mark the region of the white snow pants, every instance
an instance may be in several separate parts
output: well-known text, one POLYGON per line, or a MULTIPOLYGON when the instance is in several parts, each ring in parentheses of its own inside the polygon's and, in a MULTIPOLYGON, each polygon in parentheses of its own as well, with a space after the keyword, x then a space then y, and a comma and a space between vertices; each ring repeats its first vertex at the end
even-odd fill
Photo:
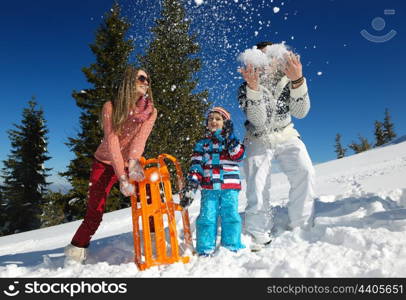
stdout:
POLYGON ((272 149, 267 147, 259 141, 246 143, 246 153, 247 157, 244 161, 244 170, 247 188, 246 190, 247 204, 245 212, 245 228, 247 232, 253 236, 258 243, 264 243, 270 240, 269 234, 273 224, 270 201, 271 197, 271 163, 272 159, 277 160, 280 165, 281 169, 286 175, 290 184, 288 208, 288 213, 291 227, 306 227, 312 216, 314 203, 314 192, 315 172, 306 148, 303 142, 299 138, 295 137, 276 146, 272 149))

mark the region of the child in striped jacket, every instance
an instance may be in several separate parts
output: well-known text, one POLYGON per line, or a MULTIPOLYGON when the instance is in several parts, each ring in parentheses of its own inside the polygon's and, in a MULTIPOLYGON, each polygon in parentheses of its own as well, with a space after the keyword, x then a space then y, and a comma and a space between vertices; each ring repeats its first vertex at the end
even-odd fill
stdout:
POLYGON ((201 187, 201 198, 200 213, 196 222, 196 232, 197 237, 196 248, 199 255, 207 256, 212 254, 216 248, 217 225, 218 216, 221 216, 221 246, 235 252, 245 247, 241 242, 241 220, 238 210, 238 196, 241 189, 239 163, 245 156, 244 146, 234 135, 232 122, 230 118, 230 113, 221 107, 214 107, 209 113, 207 121, 207 130, 204 138, 198 141, 195 146, 192 158, 192 163, 187 178, 187 186, 183 191, 182 206, 187 207, 192 202, 194 194, 199 186, 201 187))

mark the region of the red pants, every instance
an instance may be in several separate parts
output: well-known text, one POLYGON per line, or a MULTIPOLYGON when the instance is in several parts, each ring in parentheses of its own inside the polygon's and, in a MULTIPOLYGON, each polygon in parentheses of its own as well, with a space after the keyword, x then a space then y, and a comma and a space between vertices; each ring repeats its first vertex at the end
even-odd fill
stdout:
POLYGON ((86 248, 89 244, 92 237, 101 223, 103 214, 105 209, 106 200, 112 187, 118 180, 115 174, 113 167, 94 159, 90 177, 88 201, 86 214, 82 223, 76 232, 71 242, 74 246, 86 248))

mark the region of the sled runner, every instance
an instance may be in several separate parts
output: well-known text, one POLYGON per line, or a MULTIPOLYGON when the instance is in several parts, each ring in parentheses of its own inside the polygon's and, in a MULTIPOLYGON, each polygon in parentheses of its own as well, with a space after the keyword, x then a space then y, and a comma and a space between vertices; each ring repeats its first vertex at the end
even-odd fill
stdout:
POLYGON ((178 234, 176 226, 175 212, 180 212, 182 217, 183 229, 184 248, 188 248, 193 252, 188 211, 173 201, 172 189, 170 179, 170 173, 164 159, 171 160, 176 169, 177 179, 179 190, 183 188, 184 184, 182 171, 180 165, 173 156, 166 154, 160 154, 157 159, 149 159, 141 158, 140 162, 144 169, 145 179, 141 182, 134 182, 137 194, 131 197, 135 256, 134 260, 140 270, 144 270, 150 267, 163 264, 171 264, 177 262, 181 262, 185 263, 189 262, 189 256, 182 256, 179 249, 178 234))

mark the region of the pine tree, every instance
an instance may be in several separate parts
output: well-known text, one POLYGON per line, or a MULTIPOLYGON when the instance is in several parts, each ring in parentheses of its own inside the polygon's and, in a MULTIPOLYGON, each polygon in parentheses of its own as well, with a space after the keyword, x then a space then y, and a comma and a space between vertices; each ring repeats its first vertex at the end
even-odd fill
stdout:
POLYGON ((347 146, 352 149, 356 154, 362 152, 360 149, 361 149, 360 145, 353 141, 352 142, 352 143, 347 146))
POLYGON ((355 153, 358 153, 366 151, 372 148, 368 140, 364 137, 360 135, 359 136, 360 143, 358 144, 353 141, 349 146, 355 153))
POLYGON ((389 111, 386 107, 385 112, 385 116, 383 125, 384 129, 384 135, 385 143, 387 143, 391 141, 396 137, 396 133, 394 131, 394 125, 391 121, 391 117, 390 116, 389 111))
POLYGON ((68 204, 68 199, 69 195, 65 195, 59 192, 55 192, 49 191, 44 197, 44 203, 41 208, 42 208, 41 221, 41 227, 47 227, 56 225, 64 223, 68 221, 67 209, 69 211, 68 204))
POLYGON ((335 142, 336 142, 335 147, 335 151, 337 155, 337 159, 339 159, 345 157, 345 152, 346 154, 347 149, 342 147, 341 142, 341 136, 338 132, 336 135, 335 142))
POLYGON ((384 144, 385 144, 385 135, 383 130, 383 126, 382 122, 378 121, 375 121, 375 131, 374 133, 376 141, 375 146, 376 147, 380 146, 384 144))
POLYGON ((145 157, 149 158, 154 157, 162 153, 167 153, 176 157, 181 164, 183 171, 188 169, 194 144, 203 135, 205 114, 209 106, 207 90, 194 93, 198 81, 195 74, 201 69, 201 61, 197 56, 200 48, 196 41, 196 35, 190 32, 190 22, 185 19, 185 9, 180 0, 162 0, 162 6, 161 17, 155 21, 155 25, 152 29, 153 38, 144 56, 140 58, 141 65, 150 74, 155 105, 158 111, 158 116, 151 134, 146 145, 145 157))
POLYGON ((28 102, 28 108, 24 109, 21 125, 14 124, 16 130, 9 130, 8 133, 12 149, 10 154, 7 160, 3 161, 2 175, 4 182, 2 188, 2 200, 3 214, 6 218, 1 218, 0 228, 2 229, 2 234, 11 234, 39 228, 40 224, 41 205, 43 204, 43 197, 47 190, 47 183, 46 179, 49 175, 48 173, 51 169, 44 167, 44 163, 51 158, 46 155, 47 151, 47 135, 48 131, 46 127, 42 109, 36 107, 37 104, 34 98, 28 102))
POLYGON ((360 136, 359 138, 361 142, 360 147, 361 145, 361 151, 366 151, 371 149, 372 147, 370 143, 367 138, 360 136))
MULTIPOLYGON (((96 58, 96 62, 82 69, 86 77, 88 82, 92 84, 93 88, 80 91, 74 91, 72 95, 75 100, 78 107, 82 110, 80 118, 80 131, 77 137, 73 138, 69 138, 68 146, 76 156, 70 163, 67 171, 60 175, 67 177, 72 186, 70 196, 72 205, 69 214, 72 220, 83 217, 85 212, 91 166, 93 160, 93 156, 103 137, 103 135, 99 121, 100 114, 103 104, 107 101, 112 100, 116 92, 118 85, 129 59, 130 55, 134 48, 133 41, 126 39, 125 35, 131 25, 126 19, 121 16, 121 9, 119 4, 115 3, 110 11, 105 15, 104 22, 97 31, 95 41, 90 47, 96 58)), ((112 190, 106 205, 106 211, 112 211, 129 205, 129 200, 122 197, 116 185, 112 190)))
POLYGON ((2 186, 0 186, 0 236, 4 235, 4 234, 7 230, 8 223, 7 219, 6 210, 6 204, 3 197, 2 186))

